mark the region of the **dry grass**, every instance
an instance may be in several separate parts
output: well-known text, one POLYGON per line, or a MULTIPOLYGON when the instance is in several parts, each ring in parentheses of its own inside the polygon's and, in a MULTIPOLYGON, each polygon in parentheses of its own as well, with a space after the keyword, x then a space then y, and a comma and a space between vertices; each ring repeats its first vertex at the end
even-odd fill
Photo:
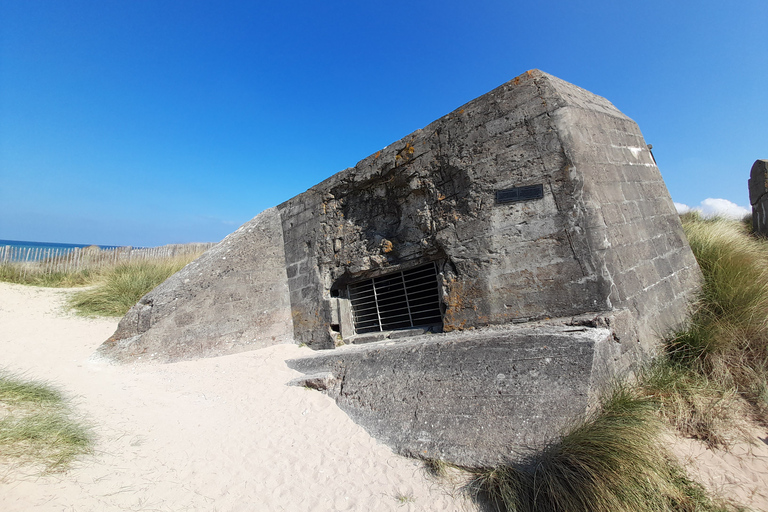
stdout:
POLYGON ((688 368, 676 364, 667 358, 661 358, 641 374, 638 385, 638 391, 658 403, 658 414, 669 424, 683 436, 700 440, 712 448, 720 448, 729 447, 733 442, 749 439, 752 424, 750 407, 734 387, 719 382, 688 368))
POLYGON ((605 402, 601 410, 569 432, 558 441, 517 463, 475 470, 474 491, 485 497, 498 510, 513 512, 630 512, 695 511, 728 511, 728 507, 711 499, 700 486, 686 477, 684 471, 669 457, 659 441, 663 425, 656 412, 658 403, 635 388, 618 386, 605 402))
POLYGON ((667 344, 667 351, 671 362, 681 368, 687 369, 713 382, 714 386, 726 393, 732 392, 743 398, 751 405, 754 416, 762 422, 768 422, 768 241, 750 236, 743 223, 723 220, 706 221, 689 215, 684 222, 686 234, 704 275, 704 283, 689 327, 677 333, 667 344))
POLYGON ((54 272, 50 273, 29 271, 24 271, 24 264, 11 263, 0 265, 0 281, 37 286, 58 287, 90 287, 73 295, 68 305, 83 315, 122 316, 143 296, 190 262, 199 257, 201 253, 191 253, 183 255, 125 262, 67 272, 54 272))
POLYGON ((51 272, 47 273, 35 272, 25 272, 23 264, 13 263, 0 264, 0 281, 34 286, 55 287, 69 287, 86 286, 92 283, 95 276, 94 270, 86 269, 78 271, 66 272, 51 272))
MULTIPOLYGON (((126 263, 131 264, 143 261, 168 262, 174 260, 184 260, 188 262, 198 257, 213 244, 203 243, 191 243, 149 248, 139 248, 135 249, 127 247, 111 249, 102 249, 97 246, 91 246, 65 253, 60 253, 32 261, 6 261, 0 264, 0 281, 36 286, 57 287, 72 287, 92 285, 111 270, 126 263)), ((21 253, 14 253, 9 257, 20 256, 29 256, 21 253)))
POLYGON ((92 438, 90 428, 74 417, 72 412, 61 392, 47 383, 29 381, 5 372, 0 372, 0 464, 41 466, 43 473, 65 469, 79 456, 91 452, 92 438))
POLYGON ((69 301, 69 305, 83 315, 122 316, 147 293, 178 271, 195 258, 195 256, 178 257, 154 260, 138 261, 120 264, 106 269, 98 273, 95 279, 95 285, 91 288, 76 292, 69 301))

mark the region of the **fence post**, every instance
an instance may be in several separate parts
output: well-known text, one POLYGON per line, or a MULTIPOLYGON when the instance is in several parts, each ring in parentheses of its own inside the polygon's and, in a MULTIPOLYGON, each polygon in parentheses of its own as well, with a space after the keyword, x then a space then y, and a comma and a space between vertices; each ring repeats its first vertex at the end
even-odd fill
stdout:
POLYGON ((31 249, 32 248, 28 248, 25 252, 24 259, 22 260, 23 270, 22 279, 26 279, 27 269, 27 260, 28 260, 31 249))

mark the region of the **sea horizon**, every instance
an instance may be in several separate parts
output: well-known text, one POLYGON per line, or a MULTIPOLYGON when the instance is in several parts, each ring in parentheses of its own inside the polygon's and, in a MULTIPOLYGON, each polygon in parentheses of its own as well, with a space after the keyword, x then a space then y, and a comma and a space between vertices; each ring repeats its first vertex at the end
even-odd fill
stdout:
POLYGON ((126 246, 91 244, 69 243, 45 242, 12 240, 0 239, 0 247, 4 247, 8 246, 16 248, 45 249, 56 249, 73 250, 77 248, 82 248, 95 246, 101 249, 112 249, 120 247, 128 247, 126 246))

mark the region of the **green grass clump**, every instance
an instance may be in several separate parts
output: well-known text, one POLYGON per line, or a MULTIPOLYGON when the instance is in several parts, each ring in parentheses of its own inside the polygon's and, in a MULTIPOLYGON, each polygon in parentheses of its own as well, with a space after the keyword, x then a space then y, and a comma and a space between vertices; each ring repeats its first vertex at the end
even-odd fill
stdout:
POLYGON ((90 429, 80 421, 75 419, 61 392, 45 383, 25 380, 4 372, 0 372, 0 464, 18 464, 42 466, 44 472, 66 469, 79 455, 91 453, 92 437, 90 429))
POLYGON ((53 287, 90 287, 74 294, 69 301, 69 306, 82 314, 92 316, 122 316, 143 296, 179 270, 202 254, 202 250, 181 255, 146 259, 139 259, 126 262, 89 267, 66 272, 44 272, 33 263, 26 264, 14 263, 0 264, 0 281, 29 285, 53 287))
POLYGON ((476 470, 475 490, 485 496, 496 509, 511 512, 597 512, 724 511, 728 509, 710 499, 701 487, 687 478, 684 472, 666 453, 659 441, 662 423, 656 412, 658 404, 654 399, 626 386, 620 386, 607 399, 601 410, 566 434, 562 439, 516 463, 476 470))
POLYGON ((707 221, 694 216, 684 218, 684 229, 704 276, 703 286, 688 328, 678 332, 667 344, 667 352, 672 363, 695 372, 713 381, 724 391, 732 388, 752 405, 756 414, 764 421, 768 420, 768 315, 768 240, 750 236, 743 223, 719 219, 707 221))
POLYGON ((695 370, 676 363, 667 357, 661 357, 652 365, 641 372, 637 387, 638 391, 658 403, 658 414, 684 436, 699 440, 707 444, 710 448, 727 447, 734 441, 748 436, 751 416, 748 405, 733 386, 726 385, 695 370))
POLYGON ((76 271, 64 272, 60 271, 45 273, 30 271, 25 272, 23 265, 15 263, 5 263, 0 265, 0 281, 34 286, 51 287, 70 287, 85 286, 91 284, 95 276, 95 272, 90 269, 84 269, 76 271))
POLYGON ((76 292, 69 301, 69 305, 83 315, 122 316, 146 294, 186 265, 193 258, 187 257, 178 257, 170 259, 138 261, 124 263, 102 271, 97 279, 95 286, 91 288, 76 292))
POLYGON ((449 463, 440 459, 430 458, 422 460, 425 469, 429 474, 435 477, 442 478, 446 478, 448 475, 450 469, 458 468, 456 466, 449 463))

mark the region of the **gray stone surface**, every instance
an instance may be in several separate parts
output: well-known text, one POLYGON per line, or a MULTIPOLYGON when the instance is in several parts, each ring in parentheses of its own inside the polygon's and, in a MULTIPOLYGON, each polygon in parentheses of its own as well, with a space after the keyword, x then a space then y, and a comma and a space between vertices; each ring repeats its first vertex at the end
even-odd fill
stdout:
POLYGON ((763 236, 768 236, 768 160, 756 160, 751 169, 750 178, 748 181, 750 202, 752 206, 752 220, 753 230, 757 233, 763 236))
POLYGON ((362 346, 350 346, 287 362, 289 366, 304 372, 326 374, 324 390, 358 423, 401 454, 424 458, 436 458, 458 464, 472 466, 497 463, 505 459, 515 459, 528 449, 535 449, 557 437, 560 432, 588 410, 595 398, 589 394, 606 374, 600 366, 605 364, 604 355, 618 350, 610 329, 581 326, 526 325, 508 329, 418 336, 407 341, 384 341, 362 346))
POLYGON ((322 391, 328 390, 330 388, 336 383, 336 377, 330 372, 321 372, 303 376, 292 380, 288 384, 288 385, 305 387, 322 391))
POLYGON ((98 348, 97 354, 117 361, 154 360, 165 362, 220 355, 259 348, 291 340, 293 333, 285 272, 282 231, 277 210, 273 207, 261 213, 141 299, 123 318, 113 336, 98 348))

